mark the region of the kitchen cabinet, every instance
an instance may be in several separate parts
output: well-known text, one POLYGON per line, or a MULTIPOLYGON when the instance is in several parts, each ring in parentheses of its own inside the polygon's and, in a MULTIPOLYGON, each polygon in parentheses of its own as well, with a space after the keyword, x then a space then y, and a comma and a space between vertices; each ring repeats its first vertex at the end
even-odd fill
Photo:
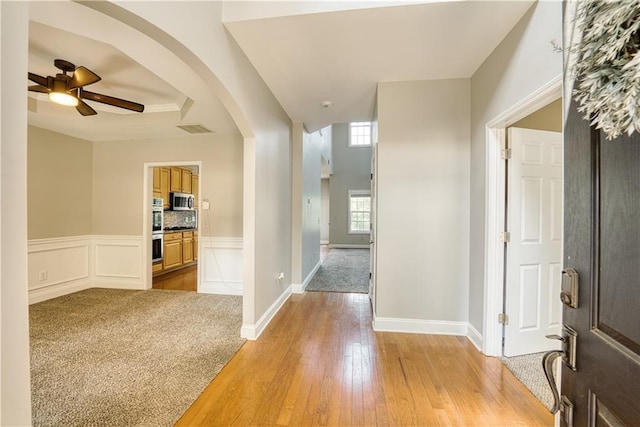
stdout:
POLYGON ((160 167, 160 192, 161 196, 160 196, 163 200, 163 209, 170 209, 170 183, 171 173, 170 168, 164 167, 160 167))
POLYGON ((152 168, 153 176, 152 180, 153 182, 153 197, 156 198, 160 198, 162 197, 161 190, 161 168, 159 167, 154 167, 152 168))
POLYGON ((183 260, 182 258, 183 264, 190 263, 194 261, 193 250, 194 252, 194 243, 193 232, 182 232, 182 254, 183 260))
POLYGON ((181 192, 186 193, 192 193, 192 174, 191 170, 187 169, 182 169, 181 172, 181 192))
POLYGON ((170 178, 170 192, 182 192, 182 168, 178 167, 171 167, 170 170, 171 173, 170 178))
POLYGON ((164 233, 163 270, 170 269, 182 265, 183 248, 182 233, 164 233))
POLYGON ((159 262, 153 263, 152 266, 152 273, 155 274, 161 272, 163 269, 163 264, 160 260, 159 262))
POLYGON ((191 192, 194 196, 194 207, 196 208, 198 207, 199 191, 199 175, 195 174, 191 174, 191 192))
POLYGON ((198 259, 198 232, 196 231, 194 232, 193 247, 193 257, 194 261, 197 261, 198 259))

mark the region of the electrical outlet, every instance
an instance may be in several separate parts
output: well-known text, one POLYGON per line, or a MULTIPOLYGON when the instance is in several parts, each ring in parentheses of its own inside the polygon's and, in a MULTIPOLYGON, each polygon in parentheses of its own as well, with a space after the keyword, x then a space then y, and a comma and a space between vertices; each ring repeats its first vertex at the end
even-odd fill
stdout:
POLYGON ((48 271, 44 270, 39 272, 39 279, 40 281, 44 281, 47 280, 48 276, 48 271))

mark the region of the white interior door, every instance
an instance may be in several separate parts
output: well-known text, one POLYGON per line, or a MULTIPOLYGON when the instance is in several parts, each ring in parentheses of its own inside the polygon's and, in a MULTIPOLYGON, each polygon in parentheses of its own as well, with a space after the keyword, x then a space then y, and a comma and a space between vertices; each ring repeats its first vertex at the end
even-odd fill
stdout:
POLYGON ((505 328, 504 355, 508 357, 551 350, 559 347, 559 341, 546 339, 545 335, 560 333, 561 325, 560 281, 562 268, 563 186, 562 177, 563 163, 562 133, 515 128, 508 128, 508 144, 511 151, 511 158, 508 162, 507 199, 507 226, 510 236, 506 251, 505 309, 509 320, 505 328))

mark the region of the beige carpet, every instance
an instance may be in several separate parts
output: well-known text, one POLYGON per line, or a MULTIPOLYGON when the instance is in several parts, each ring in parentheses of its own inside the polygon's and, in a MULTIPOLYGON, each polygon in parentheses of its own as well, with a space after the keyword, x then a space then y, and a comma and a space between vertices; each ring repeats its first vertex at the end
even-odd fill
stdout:
POLYGON ((536 353, 526 355, 511 357, 504 357, 500 359, 507 367, 532 393, 535 397, 549 409, 553 406, 553 395, 549 385, 546 379, 542 365, 542 360, 544 353, 536 353))
POLYGON ((141 291, 92 289, 32 305, 30 309, 30 320, 33 426, 172 426, 241 346, 242 297, 207 295, 185 292, 151 290, 141 291))

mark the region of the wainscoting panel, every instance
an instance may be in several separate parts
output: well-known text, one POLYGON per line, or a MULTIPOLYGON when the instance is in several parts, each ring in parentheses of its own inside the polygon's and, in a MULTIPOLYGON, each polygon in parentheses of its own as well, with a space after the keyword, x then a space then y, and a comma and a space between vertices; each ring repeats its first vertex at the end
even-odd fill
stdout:
POLYGON ((64 238, 30 240, 28 244, 28 281, 29 303, 35 303, 81 290, 90 287, 90 273, 89 262, 92 249, 92 241, 90 235, 64 238))
POLYGON ((201 258, 199 259, 200 267, 200 280, 198 292, 203 293, 234 295, 243 295, 243 255, 242 238, 210 238, 200 237, 199 240, 201 258))
POLYGON ((104 287, 124 289, 144 289, 142 281, 142 270, 143 266, 142 257, 142 237, 138 236, 94 236, 95 255, 94 260, 94 285, 97 287, 104 287))

